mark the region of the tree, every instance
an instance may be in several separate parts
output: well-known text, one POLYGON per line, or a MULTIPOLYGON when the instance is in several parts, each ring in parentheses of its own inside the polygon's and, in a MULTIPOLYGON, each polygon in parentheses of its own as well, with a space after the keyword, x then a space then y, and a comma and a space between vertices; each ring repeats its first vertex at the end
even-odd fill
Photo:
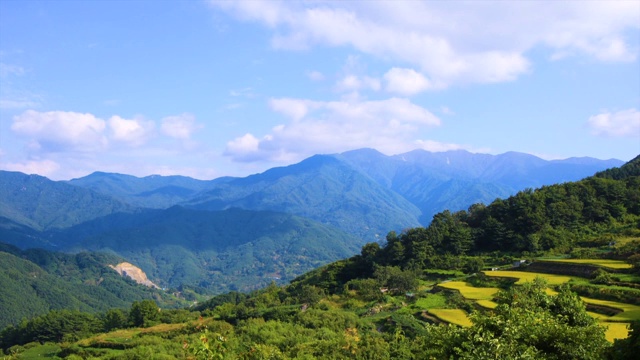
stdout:
POLYGON ((129 321, 133 326, 140 327, 147 327, 151 325, 158 319, 160 310, 157 305, 153 300, 144 300, 142 301, 137 301, 133 303, 129 315, 129 321))
POLYGON ((104 315, 103 320, 102 318, 103 323, 104 331, 109 331, 113 330, 127 327, 128 323, 127 315, 120 309, 109 309, 104 315))
POLYGON ((463 272, 466 274, 472 274, 480 272, 484 266, 484 262, 482 258, 476 257, 469 257, 465 262, 463 266, 463 272))

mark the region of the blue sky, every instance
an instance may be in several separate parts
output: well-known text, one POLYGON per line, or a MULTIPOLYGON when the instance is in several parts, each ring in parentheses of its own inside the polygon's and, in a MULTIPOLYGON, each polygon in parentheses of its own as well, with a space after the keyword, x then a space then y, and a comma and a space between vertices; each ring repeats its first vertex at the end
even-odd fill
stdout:
POLYGON ((95 171, 120 172, 139 176, 179 174, 205 179, 228 175, 241 176, 299 161, 315 153, 337 153, 365 146, 392 155, 419 148, 434 151, 457 149, 496 154, 517 150, 549 159, 583 156, 629 160, 640 153, 640 1, 579 2, 387 1, 283 1, 24 1, 0 0, 0 169, 36 173, 58 180, 79 177, 95 171))

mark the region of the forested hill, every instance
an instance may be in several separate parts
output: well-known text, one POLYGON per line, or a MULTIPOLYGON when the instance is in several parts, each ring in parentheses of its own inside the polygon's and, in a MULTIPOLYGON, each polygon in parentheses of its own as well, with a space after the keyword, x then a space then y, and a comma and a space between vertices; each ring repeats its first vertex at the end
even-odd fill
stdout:
MULTIPOLYGON (((526 190, 506 199, 499 199, 487 206, 480 204, 472 205, 468 211, 449 212, 445 211, 435 215, 429 227, 419 227, 406 230, 399 234, 391 231, 387 236, 387 242, 382 248, 376 243, 365 244, 360 255, 330 265, 331 271, 326 270, 310 272, 307 277, 315 278, 320 274, 345 281, 354 278, 372 276, 375 266, 398 266, 404 269, 445 268, 477 270, 482 265, 467 256, 493 252, 523 256, 531 256, 544 253, 569 254, 579 257, 594 255, 594 249, 609 246, 614 239, 621 238, 639 239, 640 235, 640 156, 620 167, 605 171, 580 181, 548 186, 535 190, 526 190)), ((639 242, 631 242, 628 249, 616 255, 624 259, 640 252, 639 242)))
POLYGON ((66 254, 37 249, 21 250, 9 245, 0 243, 0 283, 2 287, 0 294, 0 328, 54 310, 68 309, 89 312, 101 312, 113 308, 127 308, 135 301, 154 299, 163 307, 187 306, 188 301, 180 300, 168 293, 148 288, 120 276, 107 265, 122 262, 122 258, 113 255, 93 253, 66 254))
POLYGON ((339 230, 314 221, 292 215, 267 211, 249 211, 235 208, 221 211, 200 211, 177 206, 164 210, 148 210, 135 214, 115 214, 88 222, 51 234, 51 239, 68 251, 107 251, 116 253, 143 269, 152 281, 164 287, 175 287, 186 285, 206 287, 214 292, 233 290, 247 291, 264 286, 274 280, 285 281, 316 267, 349 256, 358 250, 357 239, 339 230))

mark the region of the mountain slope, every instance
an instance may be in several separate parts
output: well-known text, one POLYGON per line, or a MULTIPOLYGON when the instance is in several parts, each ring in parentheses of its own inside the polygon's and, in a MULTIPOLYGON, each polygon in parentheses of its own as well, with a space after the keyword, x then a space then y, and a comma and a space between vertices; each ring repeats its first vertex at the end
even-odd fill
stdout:
POLYGON ((141 178, 129 175, 99 172, 95 172, 87 176, 71 180, 67 183, 90 189, 102 194, 109 195, 136 206, 152 208, 168 208, 191 197, 210 186, 214 181, 204 181, 182 176, 165 176, 153 175, 141 178))
POLYGON ((260 174, 228 181, 202 193, 185 204, 185 206, 201 209, 215 210, 234 207, 256 210, 269 210, 290 213, 334 226, 362 238, 361 244, 383 238, 388 231, 394 229, 398 230, 419 224, 417 218, 420 213, 416 207, 396 193, 356 170, 336 157, 323 155, 316 155, 294 165, 272 169, 260 174))
POLYGON ((380 184, 400 194, 421 210, 420 222, 427 225, 434 214, 447 209, 454 211, 466 209, 474 203, 489 203, 495 199, 506 197, 526 188, 534 188, 552 184, 579 180, 596 172, 624 164, 618 160, 601 160, 590 158, 573 158, 562 160, 547 161, 528 154, 510 152, 498 155, 476 154, 461 150, 434 153, 423 150, 416 150, 403 154, 388 156, 371 149, 361 149, 335 155, 360 172, 369 176, 380 184))
POLYGON ((17 172, 0 171, 0 216, 11 220, 18 224, 26 225, 37 230, 43 230, 68 227, 89 220, 116 212, 128 212, 134 210, 131 206, 106 195, 100 194, 88 189, 50 180, 44 177, 36 175, 28 175, 17 172))
POLYGON ((205 287, 217 292, 234 288, 246 290, 262 286, 275 279, 288 280, 310 269, 332 261, 352 255, 358 250, 357 239, 341 231, 301 217, 274 212, 231 209, 220 211, 200 211, 176 206, 166 210, 147 210, 134 214, 114 214, 87 222, 68 229, 45 234, 54 245, 66 251, 106 251, 113 252, 142 268, 154 283, 167 287, 177 287, 184 284, 205 287))

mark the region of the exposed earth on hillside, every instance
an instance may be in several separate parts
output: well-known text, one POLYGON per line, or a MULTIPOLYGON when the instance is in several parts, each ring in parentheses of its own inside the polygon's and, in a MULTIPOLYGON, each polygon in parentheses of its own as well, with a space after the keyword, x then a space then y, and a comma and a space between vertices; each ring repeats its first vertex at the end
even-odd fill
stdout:
POLYGON ((148 279, 146 273, 136 266, 127 262, 123 262, 116 265, 117 266, 108 265, 122 276, 127 276, 129 277, 139 284, 155 288, 159 288, 157 285, 148 279))

